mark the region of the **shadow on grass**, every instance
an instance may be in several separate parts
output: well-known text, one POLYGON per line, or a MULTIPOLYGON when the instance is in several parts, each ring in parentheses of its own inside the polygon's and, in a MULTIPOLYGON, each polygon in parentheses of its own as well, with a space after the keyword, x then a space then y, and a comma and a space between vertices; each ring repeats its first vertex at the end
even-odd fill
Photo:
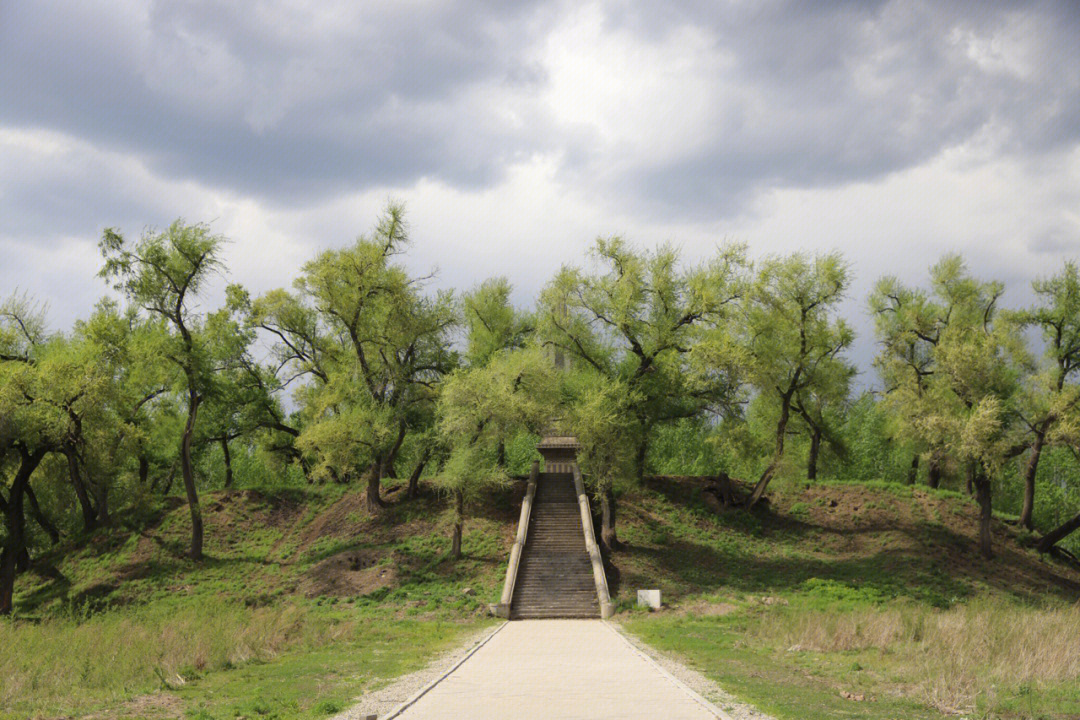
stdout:
POLYGON ((769 594, 806 589, 806 582, 816 579, 841 584, 868 599, 908 598, 942 608, 968 596, 980 584, 1025 602, 1037 602, 1048 595, 1072 602, 1080 595, 1080 585, 1033 560, 1010 541, 996 539, 998 558, 987 561, 978 555, 972 538, 942 525, 922 520, 896 521, 877 519, 843 529, 808 523, 760 505, 752 513, 735 507, 718 515, 701 501, 701 487, 650 485, 623 503, 623 537, 626 546, 609 559, 609 583, 616 593, 660 585, 670 597, 722 591, 749 594, 769 594))

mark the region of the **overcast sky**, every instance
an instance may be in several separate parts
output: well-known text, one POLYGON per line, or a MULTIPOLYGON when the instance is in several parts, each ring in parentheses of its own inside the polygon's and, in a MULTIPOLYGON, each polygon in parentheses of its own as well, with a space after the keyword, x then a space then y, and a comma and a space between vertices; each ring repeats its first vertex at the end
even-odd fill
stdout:
POLYGON ((845 310, 861 334, 853 356, 866 371, 874 349, 864 298, 875 279, 889 273, 918 284, 941 253, 961 251, 978 274, 1007 282, 1010 303, 1028 302, 1030 281, 1080 254, 1080 4, 1073 2, 676 2, 622 3, 266 1, 198 2, 0 0, 0 296, 18 289, 49 303, 52 327, 65 329, 103 294, 97 240, 110 225, 134 236, 177 218, 207 222, 228 238, 229 279, 258 292, 290 284, 299 266, 319 249, 346 244, 370 228, 389 197, 406 202, 414 241, 407 263, 418 271, 439 268, 438 285, 466 288, 491 275, 507 275, 526 305, 562 263, 580 263, 595 236, 620 234, 644 247, 671 240, 692 261, 726 240, 743 240, 754 254, 841 249, 856 274, 845 310))

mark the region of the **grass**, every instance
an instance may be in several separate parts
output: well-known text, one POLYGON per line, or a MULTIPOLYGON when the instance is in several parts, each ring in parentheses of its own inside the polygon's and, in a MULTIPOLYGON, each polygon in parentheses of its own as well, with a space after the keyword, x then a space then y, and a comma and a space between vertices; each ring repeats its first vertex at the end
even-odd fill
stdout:
POLYGON ((794 598, 786 605, 725 602, 726 615, 677 614, 635 615, 623 622, 630 631, 664 651, 676 653, 734 694, 783 720, 839 718, 940 718, 963 714, 983 718, 1074 718, 1080 716, 1080 607, 1033 608, 1000 601, 976 602, 942 610, 905 602, 843 604, 829 609, 794 598))
MULTIPOLYGON (((19 718, 321 718, 345 708, 355 696, 415 668, 486 621, 485 604, 497 600, 518 513, 512 490, 469 508, 462 561, 449 561, 449 520, 444 499, 429 495, 368 515, 358 488, 333 487, 206 493, 206 559, 197 564, 184 557, 189 526, 186 508, 172 500, 145 519, 73 540, 18 579, 15 620, 0 624, 0 719, 19 718)), ((622 621, 644 640, 686 658, 731 691, 781 718, 937 718, 961 711, 973 718, 1080 717, 1080 668, 1078 662, 1080 575, 1044 559, 1025 546, 1019 529, 994 523, 995 560, 985 561, 976 554, 974 502, 956 493, 880 483, 777 483, 766 506, 718 514, 703 502, 701 486, 686 479, 630 489, 620 495, 619 532, 627 546, 609 560, 609 580, 622 621), (651 615, 632 609, 637 588, 659 587, 670 609, 651 615)))
POLYGON ((0 622, 0 718, 110 717, 309 719, 325 717, 348 707, 356 696, 400 674, 420 668, 430 657, 488 621, 484 609, 500 590, 509 541, 502 514, 513 513, 513 502, 501 500, 502 507, 478 508, 466 526, 462 561, 449 561, 449 521, 444 502, 434 495, 391 506, 377 517, 364 512, 361 492, 318 486, 309 490, 208 492, 204 499, 206 558, 198 563, 184 557, 190 526, 186 507, 170 501, 146 522, 105 529, 57 549, 17 582, 16 618, 0 622), (367 558, 354 573, 348 558, 367 558), (394 580, 388 584, 377 581, 385 570, 394 580))
POLYGON ((263 717, 268 719, 321 718, 348 706, 351 699, 385 679, 419 668, 429 656, 458 642, 464 634, 476 628, 479 621, 423 621, 383 617, 352 607, 323 608, 310 603, 284 603, 269 608, 251 608, 231 601, 185 602, 109 610, 86 618, 52 618, 39 623, 4 622, 0 627, 0 718, 88 717, 103 713, 132 714, 149 718, 175 716, 178 710, 197 718, 263 717))
POLYGON ((751 514, 737 509, 718 514, 701 502, 701 489, 694 482, 667 481, 627 492, 621 509, 621 535, 628 546, 613 557, 619 615, 626 628, 657 648, 679 655, 734 694, 783 720, 823 718, 935 718, 952 717, 1061 719, 1080 717, 1080 611, 1080 576, 1024 548, 1020 531, 997 523, 994 528, 995 560, 983 561, 976 552, 976 508, 969 498, 953 493, 886 484, 793 483, 773 489, 769 506, 751 514), (638 587, 661 587, 668 609, 656 614, 632 609, 632 598, 638 587))

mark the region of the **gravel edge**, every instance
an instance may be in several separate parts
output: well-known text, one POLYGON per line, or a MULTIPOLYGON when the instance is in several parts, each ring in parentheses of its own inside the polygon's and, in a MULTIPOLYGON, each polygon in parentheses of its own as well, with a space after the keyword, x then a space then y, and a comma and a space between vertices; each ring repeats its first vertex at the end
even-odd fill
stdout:
POLYGON ((365 720, 370 714, 381 718, 394 710, 448 672, 477 646, 502 627, 501 623, 482 628, 466 638, 461 644, 437 656, 426 666, 420 670, 395 678, 387 685, 357 698, 357 703, 338 715, 333 716, 328 720, 365 720))
POLYGON ((696 670, 691 668, 679 661, 665 655, 645 643, 625 629, 617 620, 608 620, 607 623, 632 645, 685 685, 722 710, 736 720, 775 720, 774 718, 737 699, 723 689, 719 685, 696 670))

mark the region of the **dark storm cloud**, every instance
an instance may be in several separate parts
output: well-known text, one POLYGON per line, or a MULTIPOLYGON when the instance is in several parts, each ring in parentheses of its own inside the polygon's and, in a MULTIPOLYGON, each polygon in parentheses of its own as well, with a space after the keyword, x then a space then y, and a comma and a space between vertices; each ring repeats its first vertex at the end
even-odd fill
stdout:
POLYGON ((158 172, 285 201, 379 184, 404 183, 429 174, 469 187, 493 181, 518 149, 535 144, 489 116, 489 109, 467 92, 483 83, 511 86, 529 82, 534 70, 522 66, 514 54, 524 41, 524 23, 541 21, 529 4, 492 3, 473 7, 414 7, 409 3, 392 3, 357 12, 365 4, 315 5, 316 10, 266 3, 198 3, 106 4, 37 2, 4 4, 0 16, 0 125, 54 129, 142 157, 158 172))
POLYGON ((1019 3, 771 2, 763 3, 694 3, 669 6, 657 13, 627 12, 611 20, 654 38, 682 23, 711 29, 717 48, 735 57, 734 79, 766 109, 750 117, 739 107, 725 114, 705 150, 688 158, 642 166, 622 180, 627 190, 661 210, 675 204, 704 217, 732 212, 762 188, 823 186, 872 179, 920 164, 949 148, 987 131, 1004 151, 1022 155, 1057 151, 1080 141, 1080 5, 1068 2, 1019 3))
MULTIPOLYGON (((694 152, 641 156, 606 146, 587 125, 560 125, 542 101, 549 79, 535 52, 549 30, 577 7, 524 3, 419 3, 159 2, 63 3, 46 1, 0 5, 0 126, 55 130, 140 159, 155 173, 284 204, 301 204, 336 194, 390 185, 405 186, 424 176, 469 189, 497 183, 508 165, 539 151, 561 152, 565 178, 659 218, 671 212, 703 219, 731 215, 763 188, 832 185, 874 178, 912 167, 984 131, 1007 153, 1046 153, 1077 142, 1080 132, 1080 12, 1074 2, 736 2, 612 3, 604 8, 606 30, 629 30, 642 45, 664 44, 679 27, 692 27, 708 35, 717 54, 730 57, 709 100, 719 120, 696 139, 694 152)), ((29 215, 53 214, 50 198, 24 189, 18 201, 29 215)))

